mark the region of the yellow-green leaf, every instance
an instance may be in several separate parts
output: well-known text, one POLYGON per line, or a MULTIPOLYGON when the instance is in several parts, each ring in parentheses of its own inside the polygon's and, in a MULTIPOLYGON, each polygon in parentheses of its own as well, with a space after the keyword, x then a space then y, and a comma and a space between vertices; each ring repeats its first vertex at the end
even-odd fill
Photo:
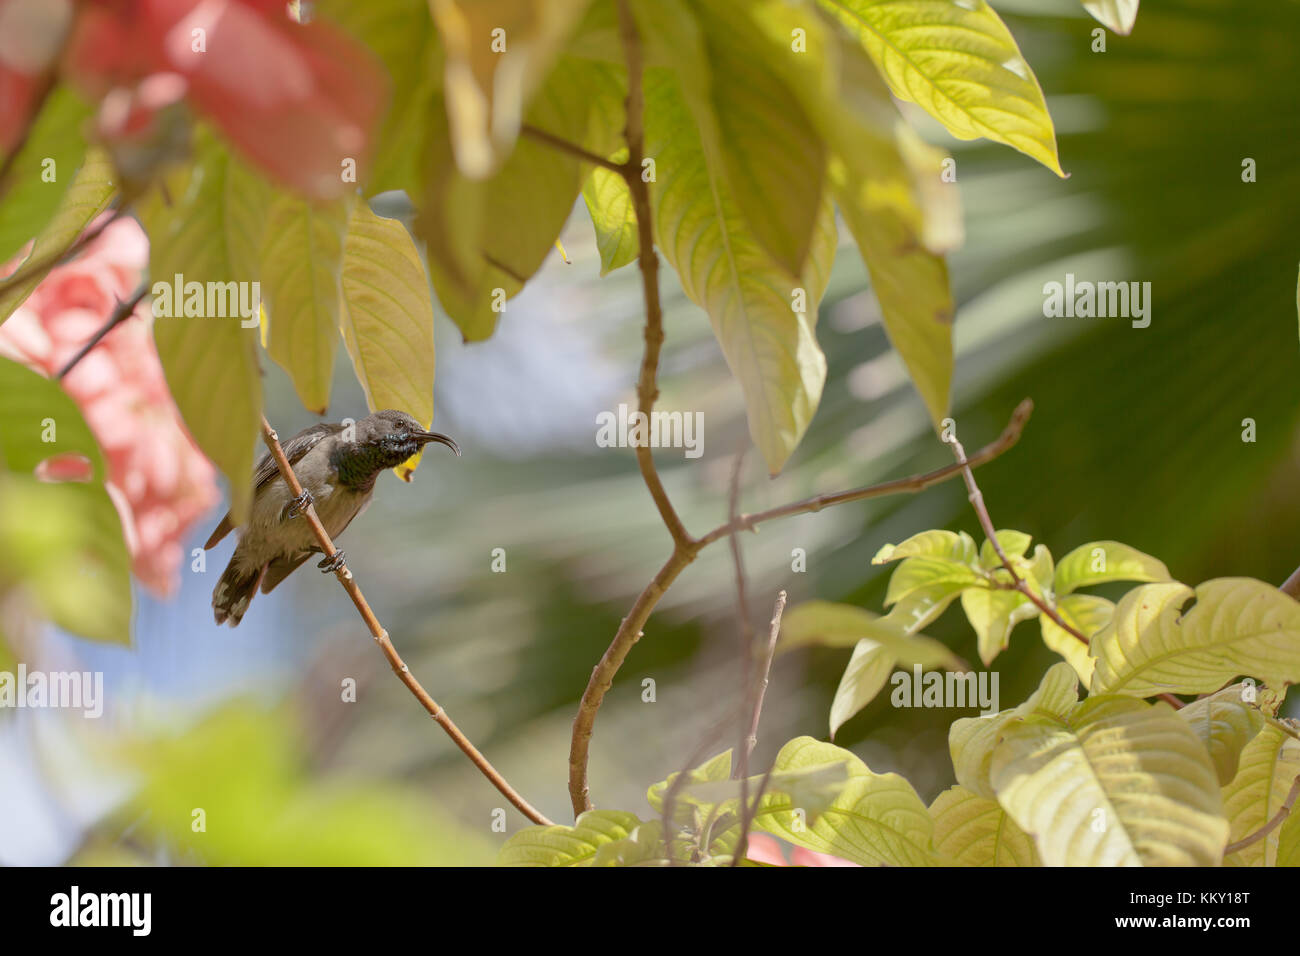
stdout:
POLYGON ((96 217, 106 209, 116 190, 112 164, 100 149, 91 149, 72 183, 63 195, 53 216, 36 237, 31 251, 11 275, 38 263, 48 264, 13 282, 0 279, 0 323, 21 305, 57 262, 61 251, 67 249, 96 217))
POLYGON ((591 810, 580 815, 573 826, 554 825, 528 827, 513 835, 502 848, 498 861, 502 866, 580 866, 591 865, 601 847, 628 839, 642 823, 634 814, 612 810, 591 810))
POLYGON ((429 5, 445 54, 444 86, 452 141, 459 170, 472 179, 484 178, 493 172, 513 145, 532 94, 539 88, 575 25, 579 22, 591 0, 549 0, 545 4, 527 0, 429 0, 429 5))
MULTIPOLYGON (((1106 599, 1090 594, 1069 594, 1056 600, 1055 609, 1062 619, 1089 639, 1109 623, 1114 612, 1114 604, 1106 599)), ((1064 657, 1076 671, 1084 688, 1090 687, 1095 661, 1090 652, 1089 645, 1082 642, 1074 635, 1062 628, 1048 615, 1040 614, 1039 619, 1043 642, 1050 649, 1064 657)))
MULTIPOLYGON (((340 322, 345 345, 371 411, 392 408, 404 410, 427 428, 432 424, 435 359, 432 301, 428 281, 414 242, 401 222, 376 216, 364 202, 356 202, 349 221, 342 272, 340 322)), ((398 468, 399 476, 408 480, 418 459, 412 459, 398 468)))
POLYGON ((1044 864, 1051 866, 1185 865, 1210 866, 1218 864, 1229 834, 1215 771, 1200 740, 1166 703, 1151 705, 1133 698, 1102 696, 1089 698, 1063 719, 1036 715, 1008 722, 993 753, 989 775, 1000 805, 1034 841, 1044 864))
MULTIPOLYGON (((1232 781, 1222 789, 1224 811, 1231 824, 1230 843, 1241 841, 1263 828, 1280 809, 1300 772, 1300 742, 1272 724, 1265 726, 1241 752, 1238 771, 1232 781)), ((1224 857, 1223 864, 1231 866, 1277 866, 1282 834, 1276 828, 1265 837, 1224 857)))
POLYGON ((274 360, 289 373, 303 406, 320 415, 328 408, 334 361, 338 343, 340 284, 344 244, 351 200, 312 202, 283 192, 272 201, 267 215, 260 254, 262 291, 269 320, 266 349, 274 360))
POLYGON ((1068 594, 1079 588, 1115 581, 1162 582, 1171 580, 1167 567, 1159 560, 1125 544, 1108 540, 1090 542, 1074 549, 1062 558, 1057 567, 1053 581, 1053 589, 1057 595, 1068 594))
POLYGON ((0 206, 0 264, 12 258, 28 240, 35 238, 53 218, 83 161, 87 149, 81 128, 91 114, 90 108, 67 87, 60 85, 54 89, 33 121, 25 143, 7 171, 5 182, 0 184, 4 199, 0 206))
MULTIPOLYGON (((180 308, 170 317, 160 316, 154 320, 153 332, 168 385, 192 437, 230 481, 232 515, 239 524, 245 519, 251 494, 250 480, 261 419, 262 395, 256 324, 246 327, 240 315, 187 317, 180 308)), ((178 273, 187 282, 226 282, 240 279, 232 246, 243 233, 231 232, 225 186, 229 168, 228 154, 211 140, 200 140, 194 165, 173 175, 168 181, 169 205, 155 191, 141 206, 140 215, 150 236, 150 272, 155 281, 169 281, 178 273)))
POLYGON ((977 644, 981 659, 987 667, 1008 646, 1010 634, 1017 623, 1030 619, 1039 613, 1037 607, 1018 591, 995 589, 983 587, 971 587, 962 591, 961 596, 963 610, 977 635, 977 644))
POLYGON ((807 737, 796 738, 784 746, 773 763, 777 771, 808 770, 833 764, 845 764, 849 778, 839 796, 813 820, 811 815, 785 794, 765 795, 754 816, 754 826, 796 845, 868 866, 887 865, 904 866, 931 865, 934 861, 932 840, 933 826, 929 812, 910 784, 896 773, 876 774, 850 751, 807 737))
POLYGON ((1005 710, 992 717, 963 718, 953 722, 949 734, 949 750, 957 781, 963 788, 989 800, 995 800, 995 793, 990 782, 990 768, 993 751, 999 741, 1003 728, 1012 720, 1037 715, 1064 718, 1078 704, 1078 681, 1070 666, 1061 661, 1048 669, 1035 692, 1024 703, 1013 709, 1005 710))
POLYGON ((819 0, 821 5, 854 35, 872 57, 895 94, 924 108, 959 139, 987 138, 1013 147, 1062 176, 1052 122, 1038 83, 1009 30, 985 0, 819 0))
POLYGON ((723 353, 744 392, 751 435, 772 473, 779 472, 801 439, 819 402, 826 375, 826 360, 813 335, 817 311, 833 261, 837 234, 829 201, 822 202, 810 257, 802 277, 790 276, 754 239, 729 187, 725 166, 709 145, 710 131, 701 132, 674 78, 653 71, 647 75, 646 114, 647 153, 656 159, 657 173, 652 193, 657 237, 665 257, 677 271, 687 296, 707 311, 723 353))
POLYGON ((583 184, 583 196, 595 229, 603 276, 635 260, 638 254, 639 246, 636 218, 630 192, 620 175, 602 167, 595 167, 583 184))
POLYGON ((1205 582, 1194 590, 1177 582, 1142 585, 1129 592, 1118 604, 1111 623, 1093 639, 1091 652, 1097 661, 1092 687, 1094 693, 1116 693, 1146 697, 1162 693, 1205 693, 1218 690, 1232 678, 1247 675, 1275 684, 1300 682, 1300 603, 1271 585, 1248 578, 1222 578, 1205 582), (1183 615, 1182 608, 1194 594, 1197 603, 1183 615))
POLYGON ((1260 709, 1245 701, 1244 684, 1236 684, 1207 697, 1191 702, 1178 711, 1180 717, 1187 721, 1206 746, 1216 770, 1220 783, 1226 785, 1236 776, 1242 751, 1265 724, 1260 709))
POLYGON ((995 801, 979 796, 958 785, 941 792, 929 808, 934 821, 934 839, 936 851, 947 860, 964 866, 1025 867, 1040 866, 1041 862, 1031 840, 995 801))

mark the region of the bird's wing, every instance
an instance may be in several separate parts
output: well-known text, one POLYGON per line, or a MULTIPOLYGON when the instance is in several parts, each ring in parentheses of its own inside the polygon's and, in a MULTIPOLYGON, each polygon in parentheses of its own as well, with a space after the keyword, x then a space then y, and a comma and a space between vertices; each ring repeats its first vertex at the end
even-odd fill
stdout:
MULTIPOLYGON (((306 428, 281 445, 290 464, 295 464, 323 438, 342 431, 344 426, 339 424, 323 423, 306 428)), ((253 474, 253 488, 254 494, 277 477, 279 473, 278 466, 269 449, 256 464, 253 474)), ((227 512, 204 545, 205 550, 210 549, 222 540, 234 527, 230 514, 227 512)))

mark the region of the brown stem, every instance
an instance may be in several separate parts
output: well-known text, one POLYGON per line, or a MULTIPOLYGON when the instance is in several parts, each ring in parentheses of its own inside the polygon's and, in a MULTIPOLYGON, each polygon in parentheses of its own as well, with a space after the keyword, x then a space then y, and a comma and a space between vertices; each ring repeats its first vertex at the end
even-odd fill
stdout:
POLYGON ((697 540, 701 548, 739 530, 752 530, 758 524, 778 518, 799 514, 817 512, 827 507, 872 498, 904 493, 916 493, 963 473, 966 467, 974 468, 994 460, 1017 443, 1033 410, 1033 402, 1026 398, 1016 408, 1000 436, 968 459, 965 466, 959 463, 924 473, 847 491, 817 496, 753 514, 743 514, 733 521, 714 529, 697 540))
POLYGON ((1282 804, 1276 813, 1263 827, 1239 841, 1228 845, 1224 851, 1224 856, 1237 852, 1261 840, 1283 823, 1291 811, 1297 799, 1300 795, 1300 775, 1297 775, 1293 782, 1292 786, 1282 804))
POLYGON ((778 593, 769 627, 769 639, 759 673, 759 679, 755 686, 748 730, 742 745, 742 757, 747 762, 756 745, 758 728, 763 704, 768 685, 771 666, 774 657, 787 597, 787 592, 783 590, 778 593))
MULTIPOLYGON (((677 545, 668 559, 637 598, 593 672, 582 697, 573 727, 569 763, 569 791, 575 815, 593 807, 589 797, 588 765, 590 741, 597 713, 622 663, 638 639, 651 613, 668 588, 703 548, 725 536, 775 518, 818 511, 824 507, 886 495, 918 492, 962 473, 964 467, 955 465, 927 473, 841 493, 819 496, 753 515, 744 515, 691 542, 677 545)), ((1032 402, 1027 399, 1018 406, 1000 437, 968 459, 965 468, 973 468, 993 460, 1013 446, 1019 438, 1032 410, 1032 402)))
MULTIPOLYGON (((529 804, 491 765, 415 678, 393 645, 386 631, 380 624, 346 564, 340 562, 335 575, 351 599, 392 669, 429 714, 479 770, 518 810, 534 823, 550 826, 552 822, 529 804)), ((262 437, 293 497, 302 497, 303 490, 269 422, 262 418, 262 437)), ((330 536, 320 521, 312 504, 308 504, 302 512, 325 555, 331 556, 337 553, 330 536)))
POLYGON ((109 318, 63 367, 56 376, 61 379, 68 375, 76 365, 118 325, 133 314, 138 305, 148 293, 150 287, 147 281, 142 281, 130 298, 118 303, 109 318))
MULTIPOLYGON (((747 799, 745 782, 748 776, 748 755, 744 748, 745 736, 751 690, 751 673, 753 669, 754 637, 749 615, 746 578, 739 535, 731 535, 728 539, 734 570, 737 610, 737 622, 741 655, 741 674, 738 717, 737 721, 739 740, 736 748, 731 775, 732 780, 741 780, 742 800, 747 799)), ((728 519, 734 523, 738 514, 740 478, 742 473, 745 451, 743 447, 734 460, 730 484, 728 519)))
POLYGON ((1086 645, 1090 642, 1087 637, 1063 619, 1057 611, 1030 587, 1018 573, 997 538, 996 531, 980 490, 975 480, 971 465, 960 442, 954 437, 949 440, 962 473, 968 493, 968 498, 974 509, 985 536, 1012 580, 1011 588, 1021 593, 1060 627, 1086 645))
POLYGON ((521 128, 522 135, 554 148, 581 161, 605 168, 622 176, 628 174, 624 164, 620 164, 591 152, 580 145, 529 124, 524 124, 521 128))
POLYGON ((1298 567, 1286 580, 1280 587, 1280 590, 1295 598, 1300 599, 1300 567, 1298 567))

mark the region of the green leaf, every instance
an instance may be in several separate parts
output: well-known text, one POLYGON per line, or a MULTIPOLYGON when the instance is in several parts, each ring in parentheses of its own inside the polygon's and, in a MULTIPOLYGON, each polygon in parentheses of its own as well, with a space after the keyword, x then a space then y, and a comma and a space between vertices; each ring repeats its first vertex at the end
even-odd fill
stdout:
POLYGON ((887 682, 898 661, 890 648, 869 638, 863 638, 858 642, 842 676, 831 705, 829 717, 829 732, 832 739, 842 725, 872 702, 887 682))
MULTIPOLYGON (((1013 563, 1024 556, 1032 540, 1032 536, 1015 530, 1001 530, 996 532, 997 541, 1006 555, 1013 563)), ((991 541, 986 538, 980 549, 980 563, 983 568, 990 569, 1002 567, 1002 563, 991 541)))
POLYGON ((868 267, 886 332, 937 424, 947 412, 952 368, 951 324, 954 310, 943 252, 957 244, 960 227, 952 228, 956 199, 955 186, 942 183, 939 152, 923 144, 906 126, 871 60, 832 23, 812 15, 805 6, 779 0, 717 0, 709 6, 725 7, 729 31, 761 34, 761 40, 750 37, 746 41, 768 68, 780 73, 830 151, 828 178, 834 197, 868 267), (793 36, 805 42, 806 52, 792 51, 793 36))
POLYGON ((33 123, 27 139, 8 172, 0 212, 0 264, 12 258, 28 240, 33 239, 50 223, 83 161, 87 145, 81 131, 92 110, 66 86, 58 86, 50 94, 33 123))
POLYGON ((1093 693, 1118 693, 1146 698, 1161 693, 1205 693, 1215 691, 1234 678, 1245 674, 1275 684, 1300 682, 1300 603, 1271 585, 1248 578, 1220 578, 1203 583, 1195 589, 1196 604, 1184 615, 1182 609, 1194 591, 1178 582, 1143 585, 1133 589, 1119 603, 1111 623, 1092 640, 1092 653, 1097 662, 1092 684, 1093 693))
MULTIPOLYGON (((261 420, 262 397, 256 326, 245 328, 240 317, 186 317, 176 308, 172 316, 155 318, 153 331, 169 389, 195 442, 230 480, 231 510, 237 524, 245 519, 251 495, 250 479, 261 420)), ((185 281, 214 282, 241 281, 240 264, 248 261, 243 221, 232 214, 226 187, 231 168, 229 156, 212 139, 199 138, 193 165, 168 179, 169 206, 156 192, 141 204, 140 217, 150 236, 150 272, 155 281, 169 282, 179 273, 185 281)))
POLYGON ((601 847, 630 838, 643 824, 634 814, 613 810, 590 810, 580 815, 573 826, 554 825, 528 827, 513 835, 502 848, 498 861, 502 866, 577 866, 592 865, 601 847))
POLYGON ((957 785, 941 792, 929 808, 934 821, 934 839, 936 851, 943 857, 957 864, 968 866, 1025 867, 1042 866, 1032 840, 1026 835, 996 802, 977 795, 957 785))
MULTIPOLYGON (((488 181, 470 182, 460 176, 437 129, 446 118, 435 116, 430 136, 429 171, 415 232, 426 240, 430 272, 442 306, 469 341, 490 338, 506 301, 517 294, 550 254, 578 196, 588 167, 565 153, 529 138, 521 139, 502 167, 488 181)), ((614 150, 614 131, 622 128, 621 100, 625 81, 616 68, 599 62, 563 57, 530 107, 527 118, 530 125, 603 156, 614 150)))
POLYGON ((634 261, 638 257, 639 243, 636 218, 630 192, 622 176, 602 167, 595 167, 583 184, 583 197, 593 223, 602 265, 601 272, 602 276, 634 261))
POLYGON ((1063 719, 1078 704, 1078 681, 1070 666, 1061 661, 1048 669, 1035 692, 1017 708, 1002 711, 993 717, 961 718, 951 725, 949 735, 949 749, 957 781, 963 788, 989 800, 994 800, 996 796, 989 779, 992 755, 1004 728, 1013 720, 1040 714, 1063 719))
POLYGON ((0 358, 0 453, 0 595, 11 583, 27 593, 44 616, 59 627, 92 640, 129 644, 131 611, 130 562, 119 516, 103 484, 106 472, 103 456, 77 405, 58 384, 14 362, 0 358), (47 457, 72 454, 85 456, 92 464, 92 482, 47 483, 34 478, 34 468, 47 457))
POLYGON ((1275 865, 1281 867, 1295 867, 1300 866, 1300 813, 1291 812, 1281 827, 1278 836, 1278 845, 1275 865))
MULTIPOLYGON (((1115 606, 1111 601, 1091 594, 1069 594, 1056 600, 1055 610, 1065 622, 1090 639, 1110 622, 1115 606)), ((1076 671, 1084 688, 1090 687, 1096 660, 1091 656, 1089 647, 1045 614, 1039 614, 1039 620, 1043 642, 1050 649, 1064 657, 1076 671)))
MULTIPOLYGON (((643 866, 668 866, 667 851, 662 830, 662 821, 652 820, 638 825, 627 838, 600 845, 590 865, 596 867, 643 866)), ((680 851, 685 849, 678 844, 674 849, 680 851)))
POLYGON ((1216 866, 1227 842, 1228 826, 1213 766, 1199 738, 1167 704, 1150 705, 1129 697, 1092 696, 1063 719, 1038 715, 1008 722, 993 753, 989 776, 1001 807, 1034 839, 1045 866, 1179 865, 1216 866))
MULTIPOLYGON (((721 16, 706 3, 696 7, 712 80, 709 86, 712 117, 696 115, 702 128, 716 117, 717 137, 704 136, 705 149, 720 156, 729 192, 755 241, 790 275, 802 275, 814 242, 825 188, 828 154, 825 142, 794 91, 782 78, 765 40, 732 17, 721 16)), ((778 55, 790 56, 788 48, 778 55)))
MULTIPOLYGON (((348 226, 342 272, 340 322, 345 345, 371 411, 389 408, 405 410, 427 428, 432 424, 435 359, 432 300, 427 277, 413 241, 401 222, 376 216, 363 201, 355 204, 348 226)), ((409 461, 401 467, 407 478, 414 468, 409 461)))
POLYGON ((340 322, 340 284, 350 200, 314 203, 283 192, 272 201, 267 216, 260 257, 263 295, 269 322, 266 342, 268 354, 290 375, 303 406, 321 416, 327 411, 340 322))
POLYGON ((1040 87, 1009 30, 985 0, 820 0, 820 4, 855 36, 875 62, 894 93, 902 99, 917 103, 959 139, 987 138, 1013 147, 1062 176, 1052 123, 1040 87))
POLYGON ((813 822, 806 810, 781 793, 765 795, 754 816, 754 827, 809 850, 827 853, 867 866, 886 865, 911 866, 933 864, 932 823, 926 807, 909 783, 897 774, 875 774, 851 752, 807 737, 798 737, 783 746, 773 766, 779 771, 803 770, 845 763, 849 778, 842 792, 813 822))
POLYGON ((1117 34, 1126 35, 1130 34, 1135 22, 1139 6, 1139 0, 1083 0, 1083 6, 1094 18, 1117 34))
MULTIPOLYGON (((1276 726, 1268 723, 1241 751, 1238 771, 1232 781, 1222 789, 1224 811, 1231 825, 1229 842, 1238 842, 1262 829, 1280 809, 1300 771, 1300 742, 1276 726)), ((1225 856, 1223 863, 1230 866, 1277 866, 1282 835, 1276 828, 1264 838, 1225 856)), ((1288 847, 1289 857, 1294 852, 1288 847)))
POLYGON ((914 592, 924 588, 930 594, 941 588, 954 592, 984 584, 985 579, 969 565, 952 559, 915 557, 904 560, 892 574, 884 602, 885 606, 890 606, 914 592))
MULTIPOLYGON (((680 789, 684 789, 692 783, 715 782, 729 779, 732 765, 732 751, 728 749, 705 762, 700 766, 687 771, 687 780, 680 789)), ((663 812, 665 794, 682 774, 676 771, 666 779, 651 786, 647 793, 647 801, 656 812, 663 812)))
POLYGON ((656 231, 663 254, 676 269, 686 294, 707 312, 726 359, 745 396, 750 432, 772 473, 779 472, 803 436, 819 403, 826 373, 826 360, 813 335, 817 309, 826 285, 836 246, 834 217, 828 201, 821 203, 812 250, 802 276, 792 276, 753 239, 728 182, 728 174, 706 130, 702 132, 674 78, 652 71, 647 75, 646 106, 647 153, 656 159, 656 181, 651 188, 656 231))
POLYGON ((60 252, 70 247, 94 218, 106 209, 116 190, 112 164, 100 149, 91 149, 68 189, 62 196, 52 217, 36 236, 31 252, 11 275, 31 264, 49 262, 47 266, 37 269, 26 278, 13 283, 0 279, 0 323, 8 318, 27 298, 58 260, 60 252))
POLYGON ((1136 549, 1116 541, 1095 541, 1077 547, 1062 558, 1057 567, 1052 588, 1058 596, 1068 594, 1079 588, 1115 581, 1164 582, 1171 580, 1167 567, 1159 560, 1136 549))
POLYGON ((977 635, 977 644, 981 660, 987 667, 1009 644, 1010 633, 1018 623, 1032 618, 1039 613, 1038 608, 1018 591, 975 587, 971 587, 961 592, 962 608, 977 635))
POLYGON ((939 529, 918 533, 897 545, 885 544, 873 558, 872 563, 877 565, 905 558, 917 557, 940 558, 972 565, 978 556, 976 546, 972 538, 964 532, 956 533, 939 529))
POLYGON ((1207 697, 1191 702, 1178 711, 1179 716, 1188 722, 1207 748, 1221 784, 1225 785, 1231 782, 1236 775, 1242 750, 1256 735, 1264 725, 1264 718, 1258 709, 1245 701, 1244 684, 1236 684, 1207 697))
POLYGON ((850 647, 867 638, 885 646, 904 664, 920 664, 924 667, 948 667, 959 670, 964 664, 942 643, 915 633, 915 629, 908 629, 891 614, 882 617, 864 609, 850 605, 821 601, 808 601, 795 606, 786 611, 782 621, 781 636, 785 648, 814 644, 833 647, 850 647))

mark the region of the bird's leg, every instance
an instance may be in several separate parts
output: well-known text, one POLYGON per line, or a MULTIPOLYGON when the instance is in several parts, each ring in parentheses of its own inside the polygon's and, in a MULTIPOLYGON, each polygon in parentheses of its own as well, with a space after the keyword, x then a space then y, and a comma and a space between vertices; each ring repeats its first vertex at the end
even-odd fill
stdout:
POLYGON ((321 569, 323 573, 333 573, 343 566, 345 562, 345 552, 340 550, 318 562, 317 567, 321 569))
POLYGON ((304 489, 302 494, 290 500, 289 504, 286 511, 286 517, 291 519, 304 513, 307 507, 314 503, 314 497, 308 490, 304 489))

